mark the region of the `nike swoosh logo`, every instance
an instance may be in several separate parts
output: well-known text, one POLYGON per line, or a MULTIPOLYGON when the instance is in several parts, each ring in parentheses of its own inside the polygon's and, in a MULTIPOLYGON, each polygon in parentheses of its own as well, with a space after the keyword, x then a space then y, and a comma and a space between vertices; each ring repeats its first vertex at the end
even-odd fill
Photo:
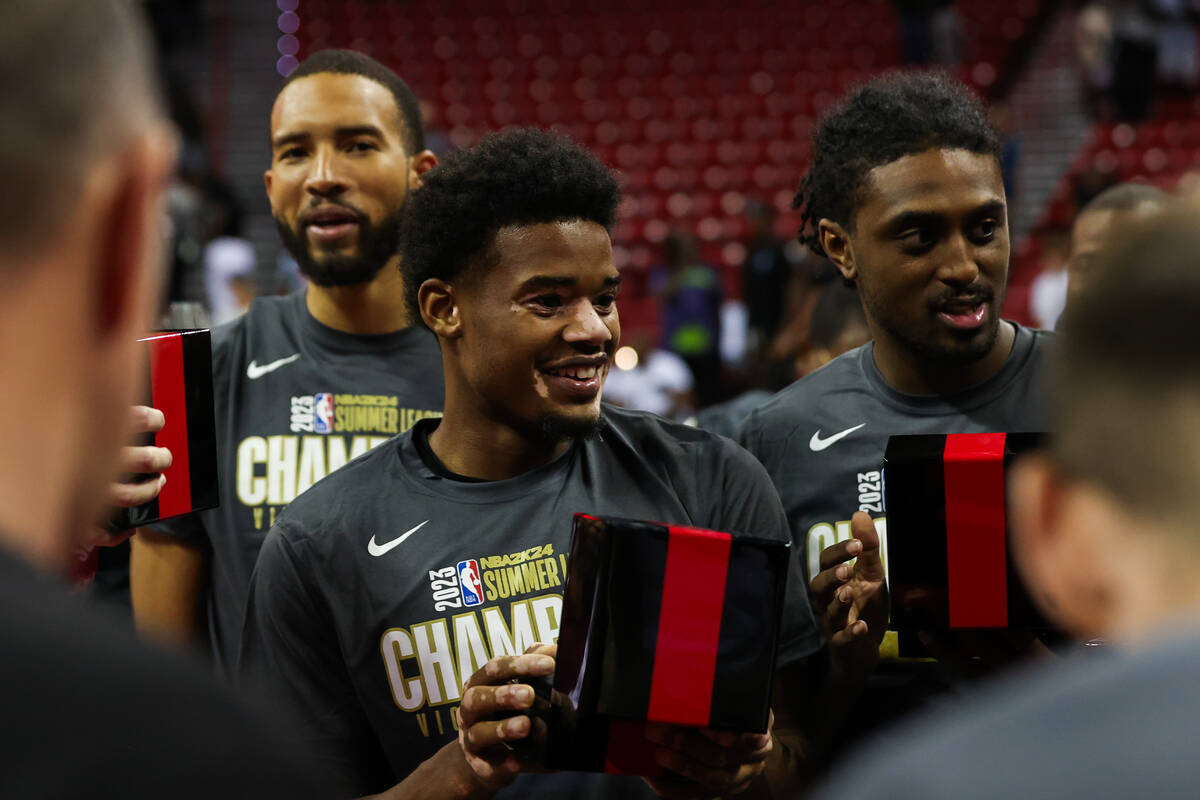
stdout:
POLYGON ((300 354, 298 353, 291 356, 279 359, 260 366, 253 359, 248 366, 246 372, 248 379, 255 380, 279 368, 300 359, 300 354))
POLYGON ((367 547, 369 554, 375 557, 379 557, 387 553, 402 543, 414 533, 424 526, 430 520, 426 520, 406 532, 397 538, 381 545, 376 543, 374 535, 368 543, 367 547))
POLYGON ((820 430, 815 432, 809 442, 810 449, 815 452, 822 451, 843 438, 865 426, 866 422, 847 429, 823 439, 820 436, 820 430))

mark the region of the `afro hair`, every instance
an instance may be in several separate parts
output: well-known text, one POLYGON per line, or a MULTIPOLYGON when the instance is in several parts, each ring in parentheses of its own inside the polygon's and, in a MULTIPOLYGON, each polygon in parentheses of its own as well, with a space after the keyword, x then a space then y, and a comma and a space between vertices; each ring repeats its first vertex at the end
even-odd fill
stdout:
POLYGON ((874 168, 929 149, 961 149, 1000 158, 1000 142, 982 106, 963 85, 937 72, 909 72, 886 75, 860 86, 822 118, 813 132, 813 161, 794 198, 792 207, 802 212, 798 240, 819 255, 825 255, 819 240, 818 222, 828 218, 852 230, 854 213, 862 201, 866 175, 874 168))
POLYGON ((426 280, 434 278, 451 283, 470 270, 483 267, 496 233, 503 227, 576 220, 593 221, 611 230, 621 195, 615 175, 586 149, 563 137, 534 128, 516 128, 484 136, 475 146, 455 153, 425 176, 424 183, 410 198, 401 233, 401 269, 404 279, 406 300, 413 319, 422 319, 417 303, 417 291, 426 280))

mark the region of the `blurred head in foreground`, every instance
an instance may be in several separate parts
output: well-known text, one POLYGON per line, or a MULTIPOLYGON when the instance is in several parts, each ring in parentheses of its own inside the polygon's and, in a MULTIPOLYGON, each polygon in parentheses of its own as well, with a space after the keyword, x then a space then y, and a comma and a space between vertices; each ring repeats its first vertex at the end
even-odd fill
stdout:
POLYGON ((0 7, 0 162, 10 189, 0 196, 0 268, 6 287, 0 295, 0 387, 20 412, 0 428, 0 540, 27 558, 43 565, 55 564, 97 515, 128 429, 129 408, 141 390, 141 346, 134 340, 148 328, 159 285, 160 248, 164 233, 163 191, 174 161, 176 138, 163 116, 152 85, 147 38, 128 4, 117 0, 6 0, 0 7))
POLYGON ((1016 469, 1013 479, 1016 558, 1044 611, 1064 628, 1078 635, 1130 639, 1159 626, 1174 615, 1200 614, 1200 461, 1200 346, 1193 321, 1200 316, 1200 212, 1190 206, 1169 210, 1121 229, 1090 265, 1088 281, 1068 307, 1054 375, 1058 435, 1049 455, 1029 458, 1016 469))

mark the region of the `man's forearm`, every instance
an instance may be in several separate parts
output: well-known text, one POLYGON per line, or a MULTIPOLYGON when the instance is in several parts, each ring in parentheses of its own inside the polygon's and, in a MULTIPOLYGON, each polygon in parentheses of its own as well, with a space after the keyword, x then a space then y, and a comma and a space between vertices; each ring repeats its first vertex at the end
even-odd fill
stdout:
POLYGON ((130 574, 130 589, 135 623, 139 632, 175 646, 190 646, 201 640, 200 609, 208 579, 209 555, 207 550, 185 544, 140 527, 131 541, 130 574))
POLYGON ((486 786, 465 761, 459 741, 452 741, 444 746, 433 756, 422 763, 405 779, 387 791, 361 800, 485 800, 495 794, 497 788, 486 786))

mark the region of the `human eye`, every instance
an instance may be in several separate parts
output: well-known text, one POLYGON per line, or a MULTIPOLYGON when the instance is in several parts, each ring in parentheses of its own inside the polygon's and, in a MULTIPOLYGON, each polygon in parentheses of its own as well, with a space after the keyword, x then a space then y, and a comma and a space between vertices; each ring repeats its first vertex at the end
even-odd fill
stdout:
POLYGON ((910 229, 899 234, 898 238, 902 250, 907 253, 918 254, 928 251, 936 243, 937 237, 936 231, 928 227, 919 227, 910 229))
POLYGON ((362 139, 353 141, 348 148, 351 152, 357 153, 361 153, 378 150, 378 146, 373 141, 362 139))
POLYGON ((304 148, 297 146, 292 146, 286 148, 280 152, 278 158, 282 161, 293 161, 303 157, 305 154, 304 148))
POLYGON ((551 293, 547 293, 533 296, 529 302, 535 312, 544 316, 550 316, 557 312, 564 304, 563 298, 559 294, 551 293))
POLYGON ((974 224, 969 231, 971 238, 977 242, 984 243, 988 243, 994 239, 1000 227, 1000 222, 996 219, 992 218, 988 218, 979 221, 974 224))
POLYGON ((598 309, 604 313, 610 313, 615 307, 617 297, 615 292, 606 292, 594 298, 593 305, 598 309))

